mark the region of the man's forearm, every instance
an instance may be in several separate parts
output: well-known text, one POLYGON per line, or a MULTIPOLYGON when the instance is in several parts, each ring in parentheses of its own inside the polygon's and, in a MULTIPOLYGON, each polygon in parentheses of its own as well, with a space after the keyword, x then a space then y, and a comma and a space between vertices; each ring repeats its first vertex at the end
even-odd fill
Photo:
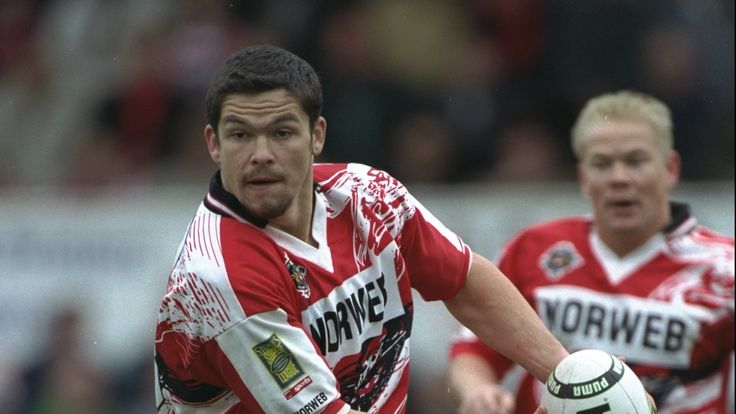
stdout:
POLYGON ((455 297, 445 302, 450 312, 464 325, 470 329, 483 341, 492 348, 518 363, 543 383, 560 360, 569 355, 555 337, 548 331, 534 311, 510 281, 489 261, 479 255, 475 255, 470 273, 465 285, 455 297))

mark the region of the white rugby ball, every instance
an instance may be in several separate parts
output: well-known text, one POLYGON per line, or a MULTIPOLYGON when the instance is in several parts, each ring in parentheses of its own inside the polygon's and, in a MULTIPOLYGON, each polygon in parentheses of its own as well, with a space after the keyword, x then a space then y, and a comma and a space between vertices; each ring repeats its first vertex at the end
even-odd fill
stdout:
POLYGON ((626 364, 616 357, 604 351, 588 349, 572 353, 558 364, 546 382, 541 402, 546 407, 549 414, 649 414, 653 412, 648 402, 645 390, 638 377, 626 364))

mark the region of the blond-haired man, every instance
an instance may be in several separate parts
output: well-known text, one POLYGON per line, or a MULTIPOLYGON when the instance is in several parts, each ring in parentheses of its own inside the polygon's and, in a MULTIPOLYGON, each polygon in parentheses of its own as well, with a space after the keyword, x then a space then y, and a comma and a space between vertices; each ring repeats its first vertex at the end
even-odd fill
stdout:
MULTIPOLYGON (((568 217, 532 226, 518 233, 504 248, 498 265, 536 310, 546 325, 569 351, 586 348, 602 349, 625 358, 654 398, 661 414, 727 413, 730 388, 727 381, 733 366, 734 336, 734 240, 699 225, 685 204, 670 201, 669 193, 679 180, 680 158, 673 147, 672 124, 669 108, 655 97, 632 91, 619 91, 594 97, 583 107, 572 130, 572 147, 577 158, 580 189, 591 202, 592 217, 568 217)), ((542 383, 519 371, 510 360, 486 347, 467 331, 453 341, 449 371, 450 389, 458 399, 458 414, 528 413, 538 405, 542 383)))

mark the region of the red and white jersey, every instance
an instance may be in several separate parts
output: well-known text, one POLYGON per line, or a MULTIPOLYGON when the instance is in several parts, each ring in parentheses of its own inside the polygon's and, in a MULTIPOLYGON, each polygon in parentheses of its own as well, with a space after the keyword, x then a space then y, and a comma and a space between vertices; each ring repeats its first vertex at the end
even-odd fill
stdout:
POLYGON ((463 285, 470 268, 471 253, 468 247, 418 203, 400 183, 384 172, 360 164, 315 164, 315 198, 312 228, 318 247, 314 247, 249 215, 234 197, 222 188, 219 173, 213 178, 209 191, 188 228, 169 279, 167 291, 160 308, 155 339, 158 413, 346 413, 350 408, 371 413, 404 413, 408 391, 410 339, 413 309, 411 288, 415 288, 427 300, 450 299, 463 285))
MULTIPOLYGON (((686 205, 673 203, 673 221, 667 229, 624 258, 619 258, 596 236, 589 218, 568 218, 533 226, 517 235, 502 251, 499 267, 511 280, 537 312, 544 323, 569 351, 594 348, 624 357, 655 399, 662 414, 726 413, 728 393, 733 392, 728 381, 733 364, 734 338, 734 241, 698 225, 690 215, 686 205)), ((537 408, 543 385, 509 360, 489 349, 465 329, 451 344, 451 357, 466 353, 473 353, 487 358, 517 396, 517 413, 530 413, 537 408)))

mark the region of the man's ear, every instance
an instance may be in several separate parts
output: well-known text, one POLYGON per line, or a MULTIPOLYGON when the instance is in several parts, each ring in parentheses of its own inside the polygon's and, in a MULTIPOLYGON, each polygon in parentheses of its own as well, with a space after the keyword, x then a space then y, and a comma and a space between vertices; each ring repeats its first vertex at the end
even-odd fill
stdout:
POLYGON ((317 156, 321 154, 323 149, 326 137, 326 121, 324 117, 319 117, 315 123, 312 133, 312 148, 311 148, 313 156, 317 156))
POLYGON ((586 197, 589 197, 588 179, 585 173, 583 165, 581 161, 578 161, 577 166, 577 173, 578 181, 581 193, 586 197))
POLYGON ((215 163, 219 165, 220 161, 220 144, 218 139, 217 134, 213 127, 209 124, 207 124, 204 130, 204 134, 210 156, 215 163))
POLYGON ((673 150, 669 154, 666 160, 666 166, 668 175, 667 182, 667 188, 670 189, 674 188, 679 182, 681 170, 681 159, 680 154, 673 150))

